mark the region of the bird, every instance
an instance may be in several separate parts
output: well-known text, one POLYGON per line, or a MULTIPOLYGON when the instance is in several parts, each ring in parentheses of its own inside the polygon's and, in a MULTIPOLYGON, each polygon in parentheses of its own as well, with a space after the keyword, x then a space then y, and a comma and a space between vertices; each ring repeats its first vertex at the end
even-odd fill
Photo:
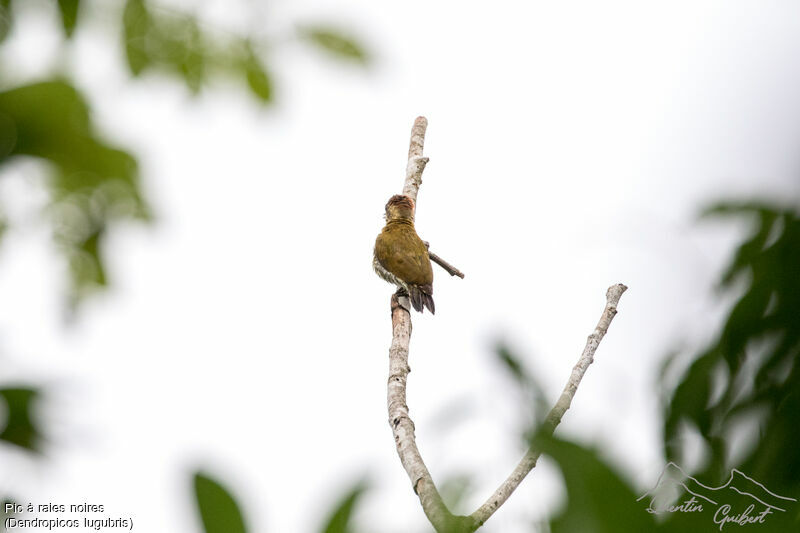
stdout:
POLYGON ((414 211, 415 205, 413 199, 405 195, 395 195, 390 198, 385 207, 386 224, 376 239, 373 260, 373 267, 378 276, 395 285, 408 296, 414 309, 422 314, 427 306, 432 315, 436 313, 433 298, 433 272, 427 247, 417 234, 414 225, 414 211))

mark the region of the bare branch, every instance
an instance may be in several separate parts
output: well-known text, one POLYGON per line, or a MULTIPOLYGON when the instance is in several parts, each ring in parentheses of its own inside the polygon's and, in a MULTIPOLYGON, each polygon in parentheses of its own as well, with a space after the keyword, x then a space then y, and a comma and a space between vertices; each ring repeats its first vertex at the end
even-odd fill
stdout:
MULTIPOLYGON (((454 517, 444 503, 437 489, 416 445, 414 427, 406 401, 406 389, 407 377, 410 370, 408 363, 409 346, 412 327, 408 302, 394 294, 391 301, 392 323, 392 341, 389 353, 390 363, 387 396, 389 423, 392 428, 399 458, 411 481, 413 489, 418 496, 424 512, 438 532, 451 532, 466 517, 454 517)), ((412 129, 407 169, 403 192, 416 201, 422 173, 429 158, 422 157, 427 120, 423 117, 417 117, 412 129)))
POLYGON ((431 252, 429 243, 427 241, 423 241, 429 254, 430 259, 437 264, 446 271, 452 276, 457 276, 463 279, 465 277, 463 273, 458 269, 437 255, 431 252))
POLYGON ((392 327, 393 335, 390 350, 390 367, 387 397, 390 427, 392 428, 399 458, 411 481, 413 489, 418 496, 424 512, 437 531, 444 532, 453 531, 452 526, 457 519, 449 511, 443 501, 422 458, 415 441, 414 424, 409 415, 409 411, 406 401, 406 389, 407 377, 410 370, 408 363, 409 342, 412 328, 408 309, 399 304, 396 293, 392 298, 392 327))
POLYGON ((418 190, 422 182, 422 174, 429 160, 427 157, 423 157, 424 140, 427 126, 427 120, 424 116, 417 117, 412 128, 408 157, 408 162, 406 170, 406 176, 402 194, 411 197, 416 206, 417 195, 418 190))
POLYGON ((460 270, 450 264, 449 263, 432 252, 429 251, 429 255, 430 259, 441 267, 446 271, 452 276, 457 276, 463 279, 465 276, 460 270))
MULTIPOLYGON (((627 287, 621 283, 609 287, 606 294, 607 302, 596 329, 589 336, 582 354, 573 369, 569 379, 560 397, 546 417, 541 430, 551 435, 570 406, 579 385, 586 371, 593 361, 594 355, 610 324, 617 312, 617 306, 620 299, 627 287)), ((480 508, 470 515, 478 526, 482 525, 508 498, 526 476, 535 466, 541 451, 531 447, 508 478, 502 483, 494 493, 480 508)))
MULTIPOLYGON (((391 301, 392 329, 392 343, 389 351, 390 367, 387 389, 387 400, 389 419, 401 463, 409 477, 427 517, 438 533, 471 533, 480 527, 506 500, 536 464, 541 452, 531 447, 511 474, 485 503, 470 516, 455 516, 447 508, 438 491, 416 445, 414 427, 406 401, 406 385, 410 369, 408 364, 409 348, 412 326, 407 298, 394 294, 391 301)), ((622 294, 628 288, 621 284, 608 288, 606 306, 597 327, 589 337, 585 348, 569 379, 558 401, 548 414, 541 430, 552 433, 569 407, 584 374, 593 360, 594 355, 616 312, 616 307, 622 294)), ((421 177, 428 159, 422 155, 427 121, 424 117, 417 117, 412 129, 409 156, 403 193, 415 200, 422 181, 421 177)), ((463 273, 434 254, 430 253, 431 259, 453 275, 464 277, 463 273)))
MULTIPOLYGON (((424 143, 427 126, 427 120, 424 116, 420 116, 415 119, 411 134, 406 172, 406 176, 403 189, 403 194, 412 198, 416 210, 416 203, 419 188, 422 182, 422 174, 429 160, 429 158, 423 156, 424 143)), ((463 279, 464 275, 460 270, 453 266, 435 254, 429 252, 430 259, 440 266, 452 276, 457 276, 463 279)), ((426 247, 429 245, 426 241, 426 247)))

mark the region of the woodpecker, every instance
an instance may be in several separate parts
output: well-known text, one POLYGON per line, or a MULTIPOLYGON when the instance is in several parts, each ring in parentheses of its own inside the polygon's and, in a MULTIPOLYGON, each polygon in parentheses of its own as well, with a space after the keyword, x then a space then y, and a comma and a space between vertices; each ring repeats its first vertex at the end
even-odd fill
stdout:
POLYGON ((427 247, 417 234, 414 225, 414 202, 410 197, 403 195, 394 195, 387 203, 385 207, 386 224, 376 240, 374 249, 373 266, 379 277, 397 286, 409 296, 412 305, 415 310, 422 313, 426 306, 434 315, 435 309, 432 293, 433 272, 427 247))

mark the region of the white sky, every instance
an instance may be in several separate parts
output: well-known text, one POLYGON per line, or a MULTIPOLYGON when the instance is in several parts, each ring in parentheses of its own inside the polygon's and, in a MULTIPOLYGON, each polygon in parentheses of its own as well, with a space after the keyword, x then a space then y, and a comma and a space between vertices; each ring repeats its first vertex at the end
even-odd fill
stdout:
MULTIPOLYGON (((275 49, 272 66, 281 90, 276 108, 263 111, 237 89, 220 88, 193 100, 180 85, 155 78, 128 82, 113 34, 94 22, 65 56, 58 53, 54 19, 26 17, 0 59, 20 82, 40 78, 63 59, 94 103, 94 117, 114 142, 137 153, 157 220, 152 227, 129 225, 114 231, 105 248, 114 288, 90 301, 76 323, 66 327, 59 312, 65 271, 36 212, 43 204, 35 185, 42 172, 32 164, 19 165, 0 182, 0 200, 17 224, 0 247, 0 342, 5 378, 47 384, 50 439, 46 459, 33 462, 1 449, 0 485, 38 502, 104 504, 111 515, 132 516, 137 530, 151 532, 197 531, 187 473, 201 465, 234 490, 254 532, 313 532, 346 486, 367 472, 374 483, 358 514, 367 530, 386 532, 426 531, 426 522, 396 455, 385 411, 390 287, 371 273, 371 251, 386 199, 401 189, 410 127, 417 114, 429 117, 426 154, 431 158, 419 196, 416 228, 437 252, 467 273, 463 281, 436 270, 436 317, 414 315, 409 402, 423 456, 437 482, 464 472, 476 478, 470 513, 513 468, 523 451, 518 435, 525 422, 520 396, 492 358, 494 339, 506 338, 556 398, 602 309, 606 287, 620 281, 631 287, 558 433, 598 446, 639 487, 649 487, 662 467, 656 369, 665 353, 710 339, 725 307, 711 288, 745 224, 696 223, 698 209, 721 197, 797 198, 800 123, 800 6, 787 2, 686 2, 654 7, 633 3, 402 2, 287 1, 267 3, 187 2, 218 23, 283 31, 297 21, 332 20, 356 31, 375 54, 375 66, 365 73, 330 61, 298 44, 275 49), (469 409, 454 420, 453 407, 463 404, 469 409)), ((523 532, 523 519, 541 516, 561 499, 557 469, 546 459, 486 526, 488 532, 523 532)))

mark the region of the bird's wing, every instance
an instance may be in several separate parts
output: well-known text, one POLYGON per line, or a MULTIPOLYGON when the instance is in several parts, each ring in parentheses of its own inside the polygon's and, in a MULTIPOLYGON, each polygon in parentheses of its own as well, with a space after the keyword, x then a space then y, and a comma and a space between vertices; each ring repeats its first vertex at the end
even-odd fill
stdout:
POLYGON ((406 283, 421 286, 432 286, 433 274, 427 249, 421 240, 411 228, 386 228, 379 236, 376 242, 376 254, 382 266, 406 283))

